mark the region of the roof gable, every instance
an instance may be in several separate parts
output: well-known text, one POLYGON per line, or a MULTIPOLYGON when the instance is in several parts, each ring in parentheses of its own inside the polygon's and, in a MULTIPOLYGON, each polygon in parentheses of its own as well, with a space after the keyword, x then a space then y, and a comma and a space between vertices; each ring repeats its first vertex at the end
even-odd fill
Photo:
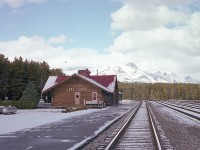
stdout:
POLYGON ((50 76, 47 81, 42 91, 45 92, 65 82, 69 80, 75 76, 76 76, 84 80, 85 80, 90 83, 108 92, 109 92, 113 93, 114 91, 115 86, 116 82, 116 76, 114 75, 98 76, 91 76, 87 77, 79 74, 74 74, 71 76, 50 76))
POLYGON ((81 78, 86 80, 87 81, 93 84, 94 85, 95 85, 104 90, 108 92, 112 92, 110 93, 114 92, 110 89, 104 86, 92 79, 82 75, 76 74, 77 76, 81 77, 81 78))
POLYGON ((110 83, 112 83, 114 81, 116 76, 114 75, 106 75, 104 76, 90 76, 90 78, 99 83, 105 87, 108 87, 110 83))
POLYGON ((50 88, 56 84, 55 82, 57 78, 57 76, 49 76, 49 77, 46 83, 45 84, 45 85, 42 90, 43 91, 45 91, 50 88))

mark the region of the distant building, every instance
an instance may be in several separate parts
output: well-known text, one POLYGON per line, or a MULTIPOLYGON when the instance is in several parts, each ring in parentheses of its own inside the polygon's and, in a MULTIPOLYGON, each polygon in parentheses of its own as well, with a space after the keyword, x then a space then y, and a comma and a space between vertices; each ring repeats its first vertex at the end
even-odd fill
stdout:
POLYGON ((91 76, 90 74, 90 70, 86 69, 87 70, 78 70, 78 74, 76 74, 76 73, 71 76, 50 76, 47 81, 42 91, 46 96, 46 101, 50 102, 54 106, 64 106, 78 104, 76 105, 84 104, 84 100, 88 101, 97 100, 104 101, 105 104, 108 105, 118 104, 118 98, 119 94, 118 89, 117 76, 115 75, 101 75, 91 76))

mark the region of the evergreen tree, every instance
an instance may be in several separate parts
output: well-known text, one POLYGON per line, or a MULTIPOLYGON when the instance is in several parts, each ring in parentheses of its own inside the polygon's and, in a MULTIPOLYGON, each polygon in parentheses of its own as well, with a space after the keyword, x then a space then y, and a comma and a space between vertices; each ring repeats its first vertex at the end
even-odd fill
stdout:
POLYGON ((9 69, 10 61, 9 63, 8 58, 4 58, 6 57, 2 54, 0 54, 0 100, 6 99, 4 98, 7 97, 8 93, 9 81, 9 69))
POLYGON ((145 100, 150 100, 148 99, 155 100, 167 100, 171 99, 196 100, 200 100, 200 84, 196 84, 176 83, 153 83, 155 84, 147 83, 119 83, 119 92, 120 90, 123 94, 123 99, 133 99, 140 100, 138 99, 145 100))
POLYGON ((11 94, 11 99, 16 100, 20 98, 22 94, 26 84, 24 84, 24 79, 23 81, 24 75, 24 63, 22 57, 17 58, 16 56, 14 60, 10 65, 10 80, 11 78, 10 83, 10 88, 9 90, 11 94))
POLYGON ((64 75, 63 71, 61 70, 63 69, 58 68, 54 68, 50 70, 50 75, 53 76, 64 75))
POLYGON ((39 99, 39 93, 37 91, 36 87, 33 83, 29 82, 26 87, 24 91, 23 92, 23 96, 22 94, 21 100, 36 101, 40 100, 39 99))
POLYGON ((16 56, 12 62, 11 62, 2 54, 0 54, 0 100, 4 100, 6 96, 7 97, 11 100, 19 100, 22 96, 24 90, 26 86, 29 82, 31 82, 35 85, 38 92, 40 92, 47 80, 50 75, 64 75, 64 74, 61 69, 56 68, 51 70, 47 62, 38 62, 31 60, 25 60, 24 61, 22 57, 17 58, 16 56))

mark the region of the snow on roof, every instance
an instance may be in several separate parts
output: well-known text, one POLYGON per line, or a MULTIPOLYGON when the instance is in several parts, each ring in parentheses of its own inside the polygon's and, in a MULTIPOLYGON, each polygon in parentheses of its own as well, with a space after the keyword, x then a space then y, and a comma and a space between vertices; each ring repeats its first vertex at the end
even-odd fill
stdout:
POLYGON ((42 91, 44 91, 55 85, 56 83, 57 76, 49 76, 49 77, 42 91))
POLYGON ((116 80, 116 76, 114 75, 97 76, 91 76, 87 77, 76 73, 71 76, 50 76, 47 81, 42 91, 46 91, 54 86, 58 85, 67 80, 73 76, 77 76, 95 85, 108 92, 109 92, 113 93, 114 91, 116 80))
POLYGON ((99 87, 107 91, 113 93, 111 92, 115 92, 106 87, 102 85, 94 80, 82 75, 78 74, 75 74, 78 76, 86 80, 99 87))
POLYGON ((111 82, 108 86, 109 89, 114 92, 116 80, 116 76, 115 75, 113 82, 111 82))

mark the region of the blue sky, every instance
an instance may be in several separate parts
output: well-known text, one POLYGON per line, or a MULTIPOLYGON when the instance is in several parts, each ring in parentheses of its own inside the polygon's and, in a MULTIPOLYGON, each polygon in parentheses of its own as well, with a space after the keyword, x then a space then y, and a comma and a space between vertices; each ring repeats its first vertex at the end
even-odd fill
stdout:
POLYGON ((110 25, 111 19, 110 14, 114 11, 121 6, 121 3, 115 1, 103 0, 51 0, 51 1, 40 3, 42 4, 27 4, 18 8, 13 9, 12 7, 6 6, 0 9, 0 17, 2 21, 0 25, 0 36, 0 40, 11 40, 16 39, 20 36, 26 36, 30 37, 34 35, 38 35, 47 38, 61 34, 65 35, 73 41, 73 42, 63 45, 67 48, 74 47, 88 47, 97 49, 100 51, 111 44, 114 38, 110 32, 110 25))
POLYGON ((199 0, 133 0, 8 0, 0 0, 0 53, 2 53, 11 60, 15 57, 21 56, 25 59, 48 62, 52 68, 58 67, 62 69, 65 65, 64 61, 67 61, 67 67, 71 68, 79 66, 91 67, 97 69, 116 63, 123 63, 134 62, 140 69, 152 72, 173 72, 184 76, 188 75, 200 80, 200 4, 199 0))

